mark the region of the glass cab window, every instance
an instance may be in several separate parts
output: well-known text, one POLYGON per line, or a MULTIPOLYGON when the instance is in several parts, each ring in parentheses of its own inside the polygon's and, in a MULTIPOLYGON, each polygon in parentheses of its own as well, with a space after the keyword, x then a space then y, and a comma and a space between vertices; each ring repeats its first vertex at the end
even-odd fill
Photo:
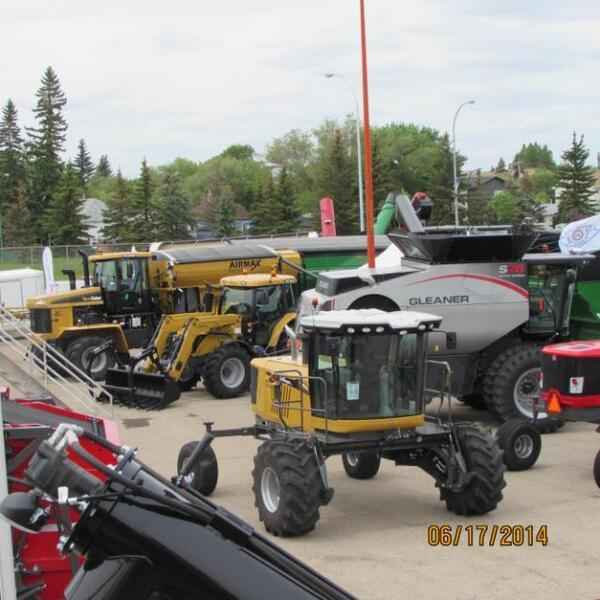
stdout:
POLYGON ((326 413, 328 418, 348 419, 397 417, 414 415, 422 412, 422 387, 425 352, 423 334, 410 333, 400 335, 394 332, 377 335, 317 335, 315 340, 316 350, 313 354, 313 362, 310 366, 311 375, 322 380, 312 380, 315 415, 326 413))
POLYGON ((553 331, 568 326, 571 304, 576 284, 567 277, 564 265, 530 265, 528 276, 530 316, 527 329, 539 331, 553 331), (558 321, 562 318, 563 322, 558 321))
POLYGON ((238 314, 245 318, 250 318, 253 313, 253 301, 254 290, 252 289, 227 287, 229 288, 224 288, 221 301, 221 314, 238 314))

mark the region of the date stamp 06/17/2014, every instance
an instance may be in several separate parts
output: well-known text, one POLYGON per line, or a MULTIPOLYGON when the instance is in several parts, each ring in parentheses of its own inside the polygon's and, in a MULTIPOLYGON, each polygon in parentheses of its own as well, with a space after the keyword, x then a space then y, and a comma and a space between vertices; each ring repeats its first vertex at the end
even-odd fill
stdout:
POLYGON ((468 525, 430 524, 427 529, 427 545, 434 547, 453 547, 462 546, 492 547, 496 546, 503 547, 532 547, 537 546, 546 547, 549 543, 548 525, 544 524, 538 525, 506 524, 484 524, 468 525))

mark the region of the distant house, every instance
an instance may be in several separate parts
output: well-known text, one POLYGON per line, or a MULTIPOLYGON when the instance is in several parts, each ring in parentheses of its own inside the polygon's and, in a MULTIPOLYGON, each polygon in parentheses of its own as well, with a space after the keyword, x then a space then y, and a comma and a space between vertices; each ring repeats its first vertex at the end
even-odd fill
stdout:
POLYGON ((463 181, 466 185, 468 193, 474 195, 491 198, 497 193, 505 190, 511 177, 510 172, 495 173, 497 172, 483 172, 480 170, 476 170, 467 173, 463 178, 463 181))
POLYGON ((88 244, 93 245, 102 240, 102 230, 104 226, 103 211, 107 209, 106 203, 99 199, 93 198, 87 198, 84 202, 81 212, 84 217, 87 228, 88 244))
MULTIPOLYGON (((211 208, 209 198, 195 207, 193 211, 194 222, 192 228, 192 234, 195 239, 213 239, 218 237, 210 218, 211 208)), ((232 220, 232 224, 235 231, 234 236, 250 235, 252 228, 253 222, 249 214, 243 207, 236 205, 234 211, 234 217, 232 220)))

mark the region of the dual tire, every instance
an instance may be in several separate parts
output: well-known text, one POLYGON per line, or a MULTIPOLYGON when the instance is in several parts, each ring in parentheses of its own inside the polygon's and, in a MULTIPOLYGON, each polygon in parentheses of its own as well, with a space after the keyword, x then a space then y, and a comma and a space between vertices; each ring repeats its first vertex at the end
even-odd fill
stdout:
MULTIPOLYGON (((540 361, 540 348, 533 344, 518 344, 510 347, 496 357, 486 371, 483 384, 486 407, 505 422, 514 418, 529 419, 533 418, 533 404, 539 395, 540 388, 539 384, 541 372, 540 361)), ((563 422, 554 418, 550 418, 541 413, 536 420, 536 426, 541 433, 553 432, 563 426, 563 422)))

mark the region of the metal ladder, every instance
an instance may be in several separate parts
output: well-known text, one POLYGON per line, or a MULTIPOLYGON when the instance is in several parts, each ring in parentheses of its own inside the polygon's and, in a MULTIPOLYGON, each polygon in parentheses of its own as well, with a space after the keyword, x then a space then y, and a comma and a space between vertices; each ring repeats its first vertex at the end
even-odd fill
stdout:
POLYGON ((36 379, 49 394, 67 402, 73 401, 84 407, 85 411, 94 414, 103 413, 114 417, 113 396, 103 385, 95 381, 58 350, 35 335, 25 322, 16 318, 9 310, 0 305, 0 341, 17 357, 11 361, 28 375, 37 375, 36 379), (109 404, 110 410, 105 409, 98 401, 101 399, 109 404), (53 392, 50 387, 51 383, 56 388, 53 392), (86 387, 89 394, 89 399, 85 394, 86 387))

